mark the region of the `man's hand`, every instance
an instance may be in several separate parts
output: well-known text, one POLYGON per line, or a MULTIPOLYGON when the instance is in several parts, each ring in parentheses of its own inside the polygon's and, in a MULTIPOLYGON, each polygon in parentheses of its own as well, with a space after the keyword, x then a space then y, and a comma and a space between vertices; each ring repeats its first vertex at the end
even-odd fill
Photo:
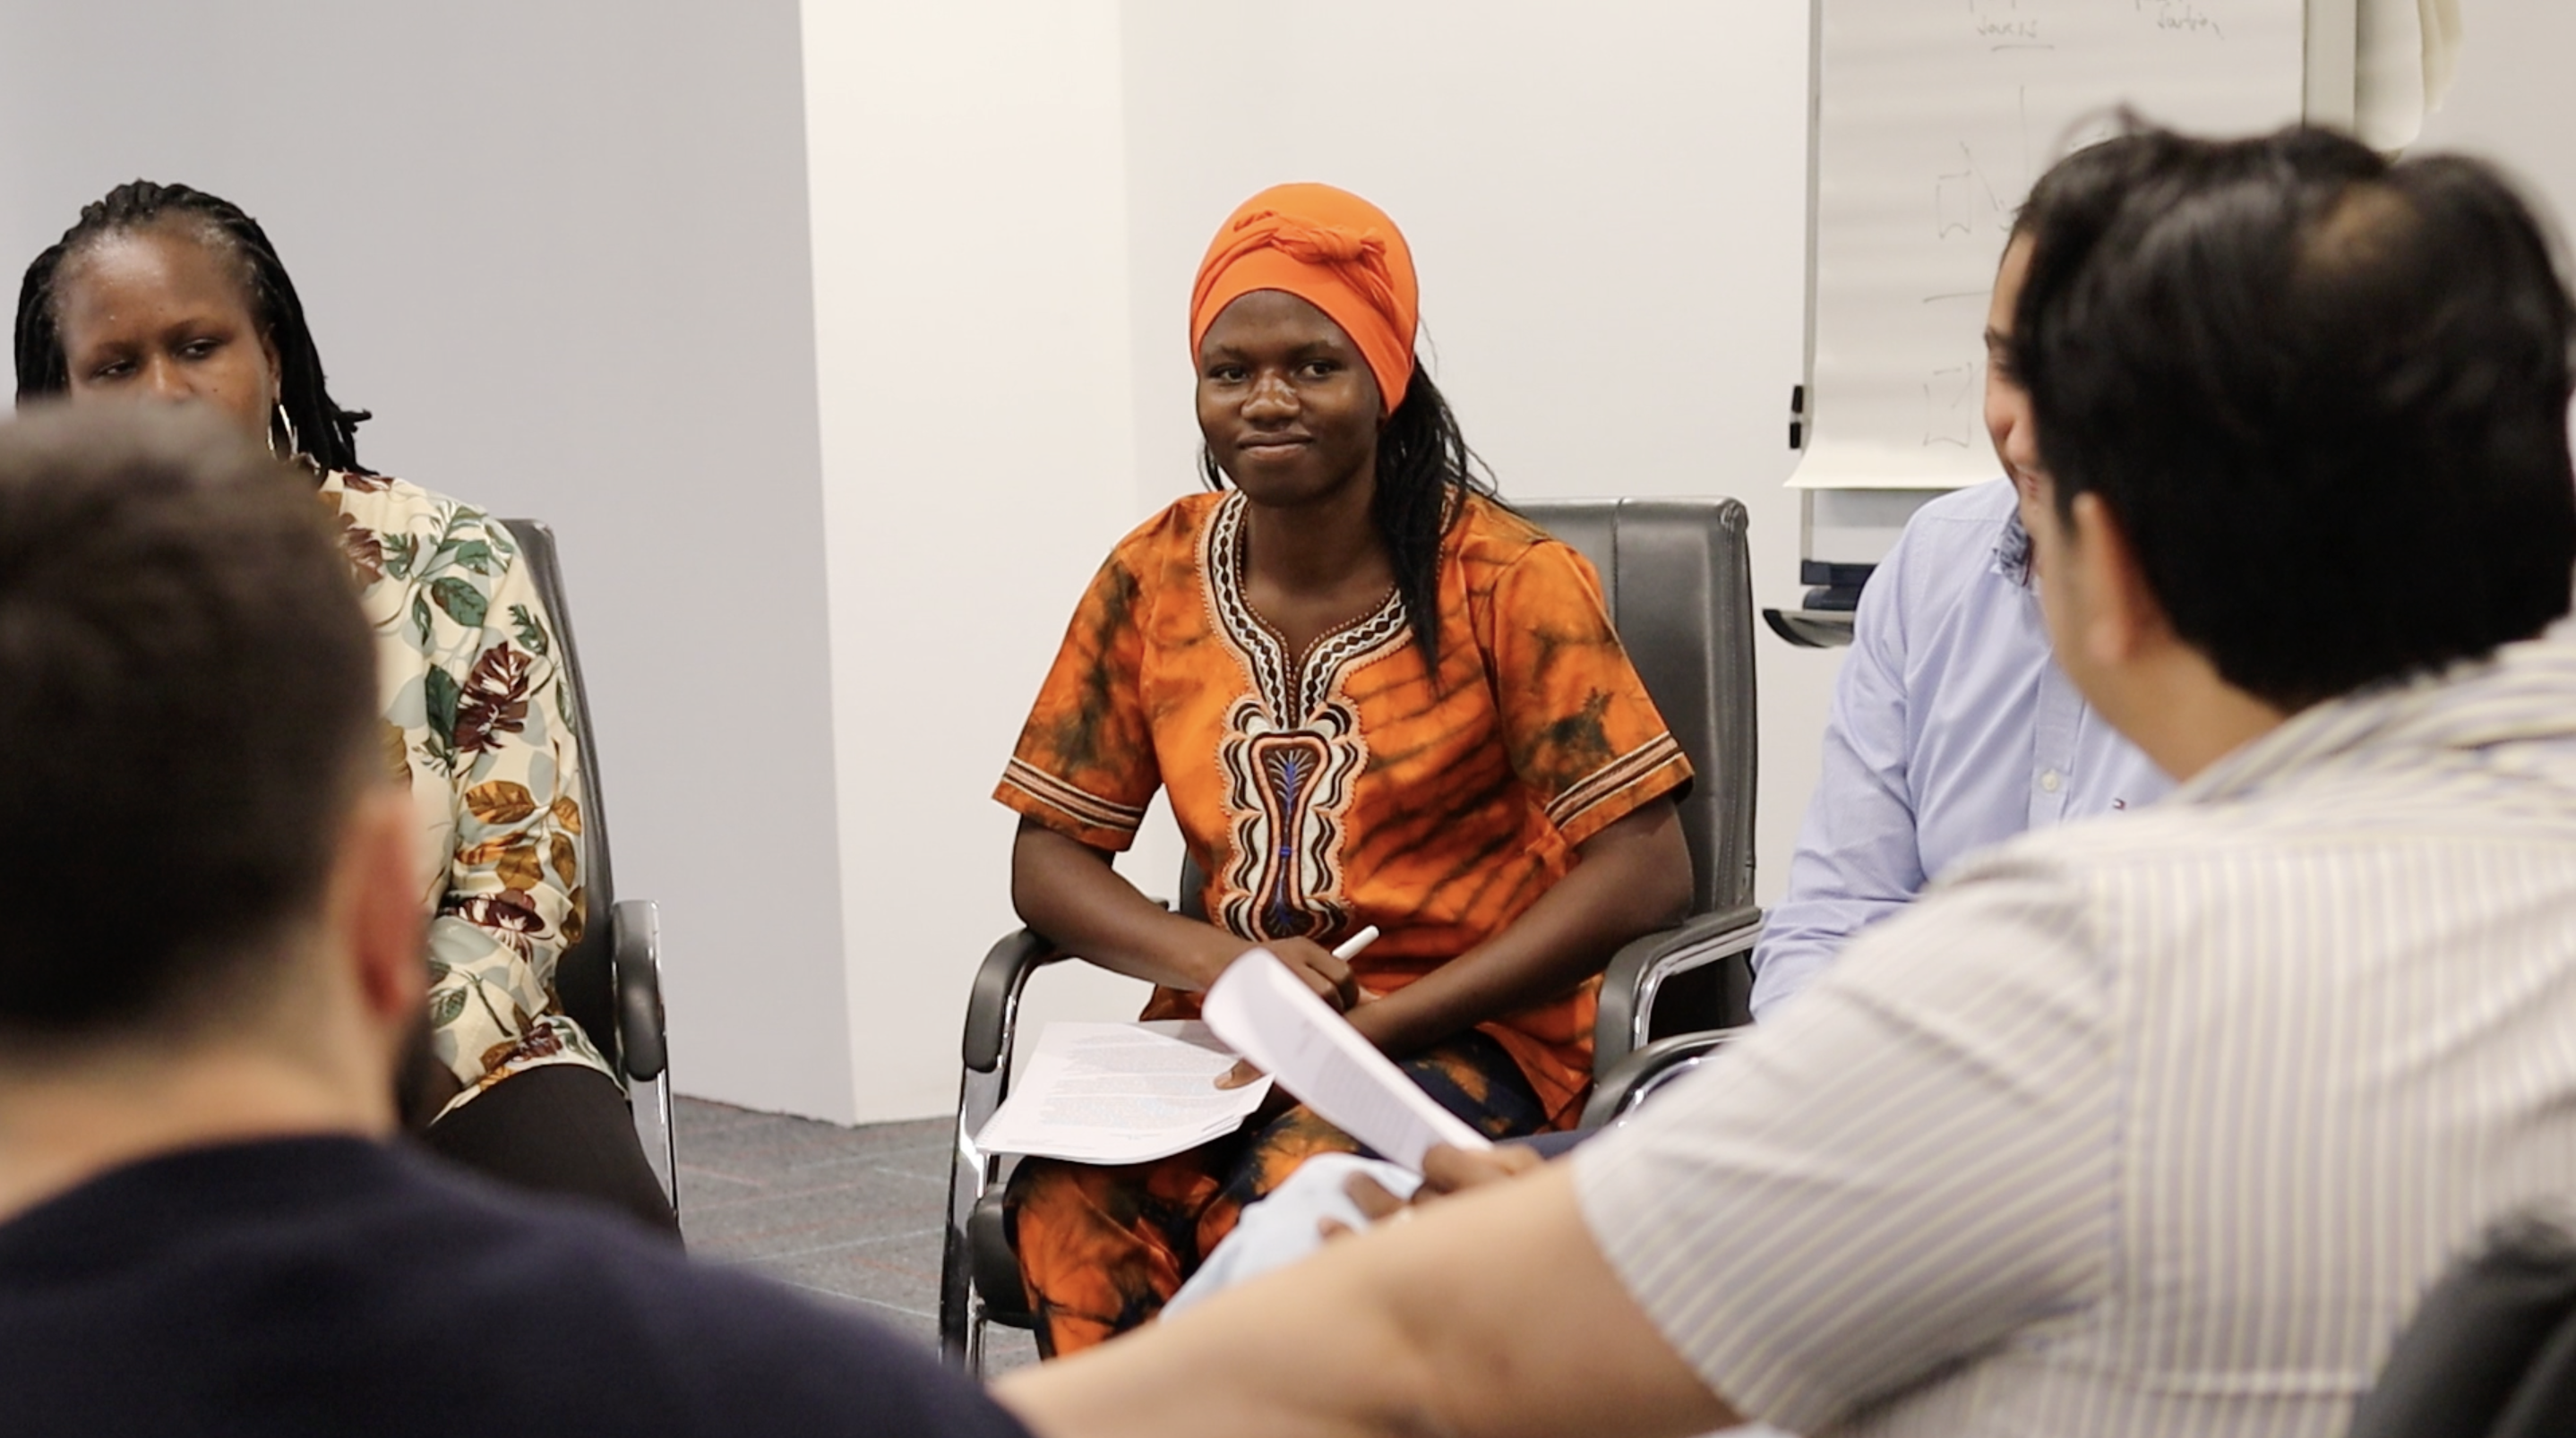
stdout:
MULTIPOLYGON (((1343 1190, 1373 1225, 1407 1213, 1410 1207, 1475 1188, 1522 1176, 1541 1167, 1545 1161, 1534 1149, 1509 1144, 1484 1150, 1466 1150, 1439 1144, 1425 1154, 1423 1181, 1410 1200, 1400 1199, 1364 1173, 1351 1176, 1343 1190)), ((1353 1232, 1347 1226, 1327 1217, 1318 1226, 1326 1238, 1338 1238, 1353 1232)))

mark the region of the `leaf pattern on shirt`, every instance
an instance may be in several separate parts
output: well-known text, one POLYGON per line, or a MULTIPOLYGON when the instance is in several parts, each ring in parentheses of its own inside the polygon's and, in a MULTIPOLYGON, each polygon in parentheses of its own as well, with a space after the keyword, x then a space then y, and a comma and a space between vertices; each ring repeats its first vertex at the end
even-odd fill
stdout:
POLYGON ((452 575, 434 580, 429 587, 429 597, 461 625, 470 628, 480 628, 488 613, 488 603, 467 580, 452 575))
POLYGON ((557 1030, 550 1026, 531 1026, 516 1039, 494 1045, 480 1057, 487 1071, 504 1068, 515 1063, 552 1057, 565 1051, 565 1046, 557 1030))
POLYGON ((487 649, 470 671, 461 697, 454 728, 456 749, 463 754, 489 753, 504 736, 521 732, 528 713, 529 657, 506 644, 487 649))
POLYGON ((460 700, 460 691, 454 678, 444 668, 431 668, 423 676, 424 700, 428 723, 421 742, 428 755, 439 763, 442 772, 453 773, 457 757, 454 737, 460 700))
POLYGON ((394 578, 408 578, 416 566, 420 545, 417 537, 409 534, 380 536, 382 556, 381 576, 394 578))
POLYGON ((337 515, 339 529, 338 537, 345 555, 362 580, 371 582, 385 578, 385 546, 380 538, 360 525, 345 512, 337 515))
MULTIPOLYGON (((442 555, 449 563, 487 577, 493 572, 493 553, 488 542, 477 539, 465 539, 446 547, 442 555)), ((483 596, 476 590, 473 595, 479 606, 483 601, 483 596)), ((468 622, 460 615, 460 622, 468 622)))
POLYGON ((395 781, 407 786, 412 778, 412 770, 409 758, 409 740, 404 728, 389 719, 382 722, 381 747, 388 775, 395 781))
POLYGON ((523 893, 534 889, 544 881, 543 867, 539 860, 535 846, 531 844, 515 844, 505 849, 494 862, 494 873, 509 890, 523 893))
POLYGON ((470 788, 464 796, 468 811, 482 823, 499 825, 516 824, 536 813, 537 805, 526 786, 509 780, 495 780, 470 788))
POLYGON ((513 604, 509 610, 513 633, 523 647, 535 655, 544 656, 550 652, 550 642, 545 630, 525 604, 513 604))
POLYGON ((523 956, 532 952, 530 939, 547 935, 546 922, 520 891, 508 890, 501 893, 478 895, 455 902, 449 912, 494 935, 523 956))
POLYGON ((407 780, 421 834, 423 901, 429 912, 426 1003, 437 1054, 471 1095, 533 1064, 574 1063, 611 1070, 555 999, 557 959, 583 933, 580 770, 571 691, 555 664, 554 623, 509 531, 474 508, 390 477, 323 475, 318 497, 330 507, 377 640, 385 713, 382 754, 388 771, 407 780))

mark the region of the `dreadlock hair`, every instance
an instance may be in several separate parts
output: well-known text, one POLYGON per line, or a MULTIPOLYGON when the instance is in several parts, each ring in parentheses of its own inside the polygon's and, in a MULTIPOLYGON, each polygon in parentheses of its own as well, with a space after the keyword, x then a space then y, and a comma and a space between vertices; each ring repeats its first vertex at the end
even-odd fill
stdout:
POLYGON ((68 391, 70 378, 57 315, 56 278, 64 262, 105 235, 144 228, 168 218, 189 223, 201 241, 229 253, 237 261, 252 315, 278 356, 281 398, 269 421, 273 448, 295 447, 322 469, 372 474, 356 459, 354 429, 372 414, 340 407, 328 394, 323 369, 298 295, 270 240, 256 221, 230 202, 190 187, 138 180, 119 186, 81 210, 78 222, 30 264, 23 280, 14 330, 16 393, 19 403, 68 391))
MULTIPOLYGON (((1435 678, 1439 670, 1438 580, 1441 548, 1449 529, 1464 515, 1464 500, 1471 494, 1506 508, 1485 465, 1467 446, 1452 410, 1417 358, 1403 399, 1381 427, 1377 443, 1372 518, 1395 571, 1397 591, 1412 622, 1414 638, 1435 678)), ((1210 489, 1223 489, 1227 479, 1204 445, 1199 456, 1203 480, 1210 489)))

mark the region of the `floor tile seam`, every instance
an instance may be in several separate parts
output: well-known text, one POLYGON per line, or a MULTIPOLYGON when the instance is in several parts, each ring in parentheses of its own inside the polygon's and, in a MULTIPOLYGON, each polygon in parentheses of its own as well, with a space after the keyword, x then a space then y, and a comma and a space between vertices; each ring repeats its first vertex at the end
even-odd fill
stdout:
POLYGON ((703 1233, 695 1241, 711 1253, 733 1254, 748 1253, 767 1245, 781 1242, 806 1244, 818 1247, 896 1240, 925 1233, 942 1233, 941 1228, 870 1231, 862 1229, 857 1236, 850 1236, 857 1225, 816 1224, 788 1225, 723 1234, 703 1233))
POLYGON ((767 1262, 862 1248, 945 1233, 940 1225, 901 1232, 836 1242, 774 1253, 740 1254, 699 1249, 698 1255, 735 1263, 767 1262))
POLYGON ((946 1152, 945 1143, 871 1149, 865 1152, 837 1154, 827 1157, 768 1161, 767 1156, 728 1154, 713 1162, 702 1152, 696 1157, 683 1159, 680 1166, 683 1171, 701 1170, 720 1177, 744 1178, 754 1172, 767 1175, 791 1174, 853 1164, 879 1165, 946 1152))
POLYGON ((840 1133, 861 1134, 933 1128, 954 1121, 949 1113, 922 1118, 849 1124, 798 1115, 733 1109, 711 1104, 695 1104, 684 1101, 675 1107, 681 1115, 711 1126, 730 1128, 764 1126, 829 1130, 840 1133))
POLYGON ((779 1275, 762 1275, 773 1281, 808 1292, 844 1301, 864 1304, 935 1323, 938 1317, 933 1313, 862 1295, 848 1293, 779 1275))
POLYGON ((785 1116, 756 1114, 745 1111, 711 1113, 688 1106, 676 1106, 674 1112, 679 1122, 703 1132, 716 1132, 750 1128, 785 1120, 785 1116))
POLYGON ((682 1163, 677 1170, 681 1179, 736 1184, 754 1188, 764 1186, 766 1180, 682 1163))
POLYGON ((790 1171, 851 1163, 880 1163, 888 1160, 945 1152, 949 1146, 944 1141, 873 1149, 866 1152, 835 1155, 830 1157, 791 1162, 784 1166, 790 1171))
MULTIPOLYGON (((698 1211, 720 1211, 772 1203, 784 1205, 803 1199, 868 1191, 875 1187, 877 1178, 868 1178, 848 1182, 782 1191, 766 1191, 701 1201, 691 1206, 698 1211)), ((929 1201, 929 1195, 916 1196, 906 1192, 897 1206, 929 1201)), ((889 1172, 878 1177, 922 1177, 889 1172)), ((937 1185, 941 1180, 931 1179, 927 1181, 937 1185)))
POLYGON ((886 1176, 903 1178, 942 1187, 950 1183, 950 1174, 930 1175, 880 1165, 875 1167, 875 1171, 886 1176))

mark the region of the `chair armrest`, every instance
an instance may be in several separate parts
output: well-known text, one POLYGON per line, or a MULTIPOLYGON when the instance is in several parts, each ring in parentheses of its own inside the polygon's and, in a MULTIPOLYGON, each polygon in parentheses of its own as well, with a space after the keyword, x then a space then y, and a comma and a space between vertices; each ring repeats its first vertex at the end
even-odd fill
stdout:
POLYGON ((997 1185, 979 1197, 968 1220, 966 1231, 977 1291, 986 1305, 988 1319, 1016 1327, 1034 1327, 1035 1320, 1027 1295, 1018 1258, 1008 1239, 1004 1189, 997 1185))
POLYGON ((611 912, 612 961, 622 1066, 632 1081, 652 1081, 666 1069, 665 1010, 659 979, 658 908, 649 900, 616 902, 611 912))
POLYGON ((1067 956, 1036 932, 1023 928, 1003 937, 989 949, 973 981, 962 1039, 962 1060, 968 1069, 981 1073, 991 1073, 1005 1056, 1021 992, 1030 973, 1067 956))
POLYGON ((1757 906, 1748 906, 1698 915, 1673 928, 1641 936, 1619 949, 1604 971, 1595 1030, 1594 1072, 1604 1075, 1645 1043, 1656 989, 1671 976, 1750 951, 1760 931, 1762 912, 1757 906))
POLYGON ((1591 1130, 1608 1126, 1649 1095, 1662 1081, 1751 1031, 1749 1025, 1673 1035, 1652 1042, 1628 1055, 1598 1080, 1579 1120, 1580 1129, 1591 1130))

